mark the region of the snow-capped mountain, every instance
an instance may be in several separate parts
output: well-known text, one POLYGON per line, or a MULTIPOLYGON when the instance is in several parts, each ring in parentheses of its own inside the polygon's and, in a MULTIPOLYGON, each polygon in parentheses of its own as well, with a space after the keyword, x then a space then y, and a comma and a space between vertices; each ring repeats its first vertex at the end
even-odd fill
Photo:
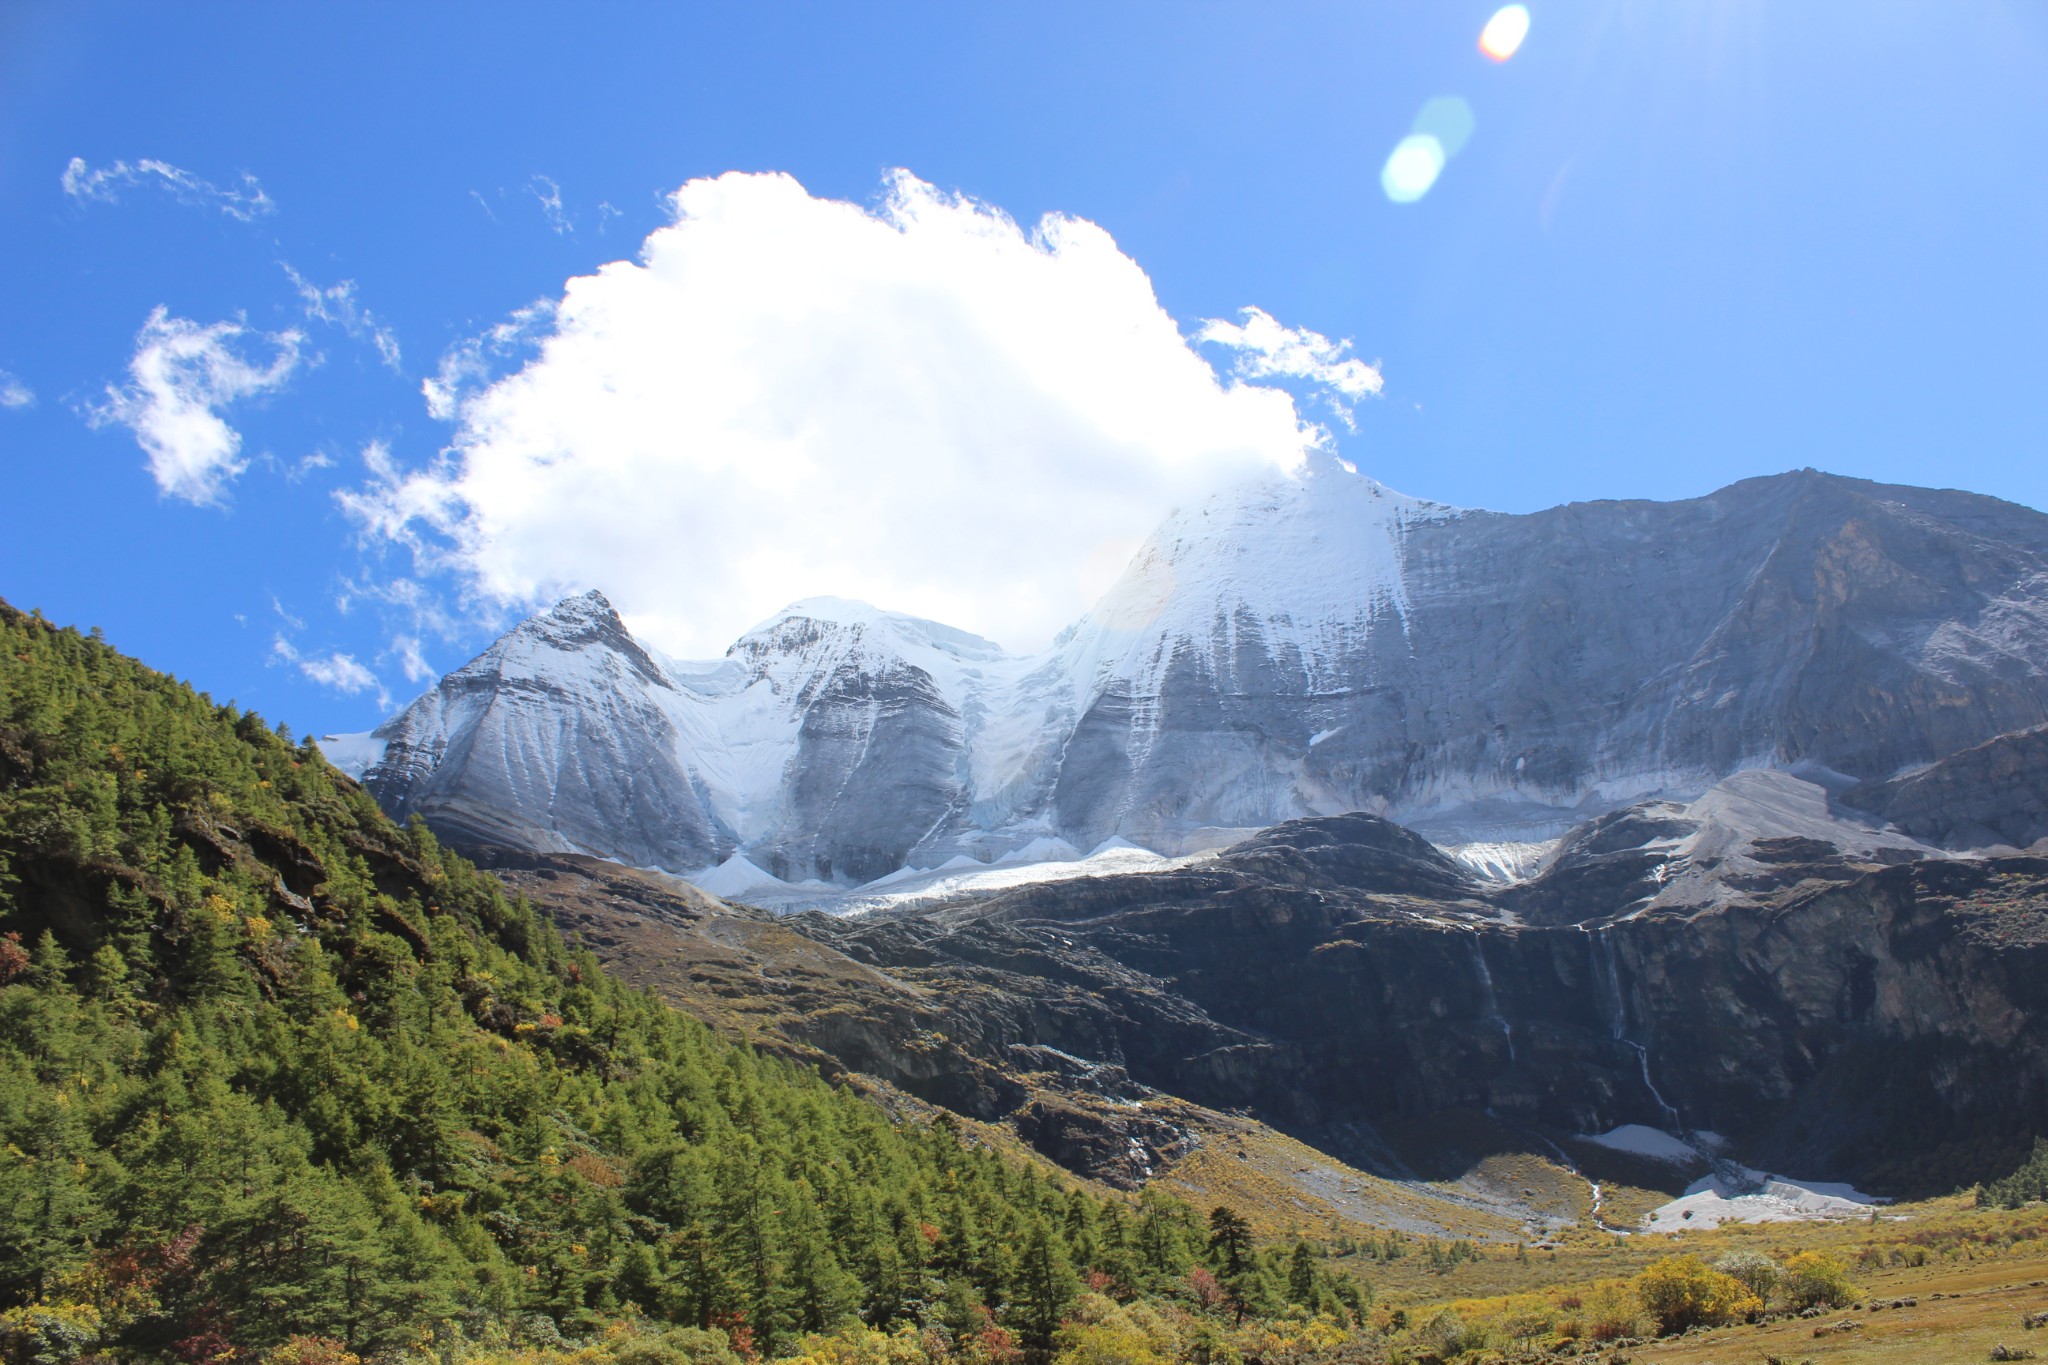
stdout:
POLYGON ((593 854, 697 875, 734 895, 771 877, 850 886, 959 859, 989 862, 1034 846, 1066 858, 1114 839, 1174 855, 1301 815, 1370 809, 1451 840, 1547 837, 1588 814, 1653 795, 1693 796, 1741 768, 1787 766, 1877 780, 2048 718, 2048 516, 1977 495, 1877 485, 1806 472, 1744 482, 1695 501, 1579 503, 1521 517, 1454 509, 1403 497, 1327 458, 1223 494, 1171 516, 1099 603, 1043 653, 1023 658, 944 625, 827 597, 792 604, 711 662, 667 661, 636 642, 600 593, 570 599, 515 629, 372 734, 328 741, 395 814, 419 813, 457 840, 593 854))

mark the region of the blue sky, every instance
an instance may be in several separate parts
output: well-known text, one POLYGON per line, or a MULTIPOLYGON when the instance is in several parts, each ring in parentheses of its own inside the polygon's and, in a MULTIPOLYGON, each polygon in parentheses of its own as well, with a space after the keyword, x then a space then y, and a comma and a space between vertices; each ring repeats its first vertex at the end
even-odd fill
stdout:
MULTIPOLYGON (((1092 545, 1112 557, 1163 490, 1217 476, 1229 451, 1182 457, 1179 353, 1171 337, 1130 377, 1092 351, 1137 305, 1092 300, 1137 270, 1220 386, 1213 426, 1252 431, 1273 414, 1222 389, 1277 387, 1361 470, 1411 495, 1514 512, 1590 497, 1677 497, 1804 464, 1880 480, 1958 486, 2048 508, 2048 325, 2048 7, 2038 4, 1532 0, 1527 44, 1496 65, 1474 43, 1494 4, 752 5, 105 6, 16 2, 0 24, 0 455, 7 487, 0 592, 303 730, 362 728, 478 647, 531 596, 565 586, 604 586, 663 642, 692 649, 773 608, 786 580, 810 593, 895 585, 911 610, 948 599, 930 558, 902 557, 903 515, 976 525, 990 557, 951 586, 956 598, 1092 545), (726 171, 786 173, 806 196, 749 180, 706 195, 671 257, 687 278, 730 282, 718 332, 694 316, 646 322, 680 365, 726 334, 734 367, 760 356, 777 420, 800 432, 937 395, 929 422, 817 436, 816 465, 736 495, 704 474, 704 449, 733 433, 646 399, 642 420, 670 420, 679 464, 650 473, 645 429, 612 512, 598 495, 537 519, 528 505, 561 489, 484 466, 544 428, 574 447, 603 415, 555 373, 503 390, 555 324, 542 315, 500 349, 476 340, 672 223, 672 191, 726 171), (130 367, 150 340, 243 366, 201 373, 221 401, 170 417, 224 423, 240 446, 211 486, 152 478, 140 437, 147 394, 130 367), (1474 131, 1421 201, 1390 204, 1379 171, 1427 100, 1464 99, 1474 131), (1038 291, 971 204, 1002 211, 1027 235, 1049 213, 1099 226, 1120 256, 1081 240, 1038 291), (1352 343, 1306 378, 1258 372, 1277 353, 1196 338, 1205 319, 1242 322, 1254 306, 1289 337, 1352 343), (864 460, 884 501, 866 537, 833 535, 817 503, 855 505, 864 460), (472 353, 462 392, 498 405, 430 411, 421 385, 472 353), (875 255, 833 200, 890 221, 907 251, 875 255), (951 433, 977 453, 934 474, 913 447, 951 433), (1380 391, 1342 393, 1342 360, 1372 362, 1380 391), (753 225, 720 238, 707 224, 729 207, 753 225), (491 476, 485 513, 448 510, 491 476), (1082 532, 1058 526, 1060 505, 1090 509, 1082 532), (835 375, 835 336, 865 356, 835 375), (893 167, 930 188, 891 191, 893 167)), ((1068 599, 1047 591, 962 621, 1021 644, 1068 599)), ((624 279, 600 323, 689 305, 624 279)))

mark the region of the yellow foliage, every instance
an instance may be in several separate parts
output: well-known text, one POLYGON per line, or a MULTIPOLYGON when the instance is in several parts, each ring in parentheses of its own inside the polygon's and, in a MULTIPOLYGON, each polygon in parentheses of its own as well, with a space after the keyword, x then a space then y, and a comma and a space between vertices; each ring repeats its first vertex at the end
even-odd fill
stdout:
POLYGON ((1100 1294, 1088 1293, 1075 1302, 1070 1320, 1055 1336, 1055 1365, 1165 1365, 1179 1357, 1179 1335, 1171 1322, 1153 1308, 1143 1305, 1122 1306, 1100 1294))
POLYGON ((98 1344, 104 1327, 100 1311, 89 1303, 65 1302, 56 1304, 36 1303, 0 1312, 0 1359, 17 1359, 31 1361, 76 1359, 98 1344))
POLYGON ((828 1335, 808 1335, 803 1338, 795 1355, 779 1358, 774 1365, 926 1365, 928 1358, 922 1347, 918 1331, 914 1326, 905 1325, 892 1334, 862 1326, 850 1326, 828 1335))
POLYGON ((295 1335, 263 1355, 263 1365, 360 1365, 360 1357, 346 1350, 342 1343, 328 1338, 313 1336, 295 1335))
POLYGON ((1717 1326, 1761 1312, 1764 1304, 1739 1281, 1708 1266, 1696 1256, 1685 1255, 1661 1259, 1636 1278, 1635 1289, 1661 1336, 1677 1333, 1696 1326, 1717 1326))
POLYGON ((1800 1308, 1815 1306, 1830 1307, 1846 1306, 1859 1300, 1860 1292, 1848 1276, 1847 1267, 1839 1260, 1822 1252, 1806 1251, 1793 1256, 1786 1264, 1783 1284, 1786 1296, 1793 1306, 1800 1308))
MULTIPOLYGON (((1230 1342, 1238 1356, 1247 1361, 1258 1360, 1273 1365, 1278 1362, 1297 1361, 1326 1357, 1351 1341, 1352 1334, 1328 1315, 1264 1320, 1249 1320, 1233 1334, 1230 1342)), ((1186 1359, 1187 1352, 1175 1352, 1175 1359, 1186 1359)))
POLYGON ((1102 1323, 1092 1325, 1076 1324, 1061 1331, 1055 1365, 1168 1365, 1169 1358, 1159 1354, 1145 1334, 1128 1325, 1102 1323))
POLYGON ((1608 1280, 1577 1292, 1579 1308, 1559 1321, 1555 1330, 1560 1337, 1604 1342, 1641 1335, 1643 1304, 1632 1282, 1608 1280))

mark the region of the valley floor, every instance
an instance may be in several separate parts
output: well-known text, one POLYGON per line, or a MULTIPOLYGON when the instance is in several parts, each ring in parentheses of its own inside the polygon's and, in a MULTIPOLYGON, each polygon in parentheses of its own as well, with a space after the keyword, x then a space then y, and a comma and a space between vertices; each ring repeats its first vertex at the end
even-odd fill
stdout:
MULTIPOLYGON (((1572 1346, 1568 1352, 1635 1365, 1762 1365, 1810 1361, 1817 1365, 1942 1365, 1989 1361, 1996 1346, 2048 1354, 2048 1331, 2023 1328, 2023 1317, 2048 1311, 2048 1209, 2038 1205, 2016 1211, 1979 1211, 1966 1195, 1889 1208, 1876 1221, 1733 1226, 1684 1235, 1570 1236, 1551 1251, 1530 1251, 1525 1259, 1495 1250, 1448 1268, 1432 1268, 1424 1257, 1411 1254, 1391 1263, 1354 1255, 1336 1261, 1374 1284, 1379 1319, 1398 1313, 1416 1325, 1451 1307, 1469 1322, 1532 1321, 1591 1294, 1595 1284, 1634 1276, 1665 1257, 1689 1254, 1709 1262, 1735 1251, 1762 1251, 1782 1261, 1802 1251, 1820 1251, 1848 1265, 1862 1303, 1809 1318, 1785 1317, 1627 1344, 1572 1346)), ((1513 1358, 1517 1353, 1505 1343, 1491 1354, 1513 1358)), ((1532 1338, 1528 1358, 1544 1359, 1532 1338)))

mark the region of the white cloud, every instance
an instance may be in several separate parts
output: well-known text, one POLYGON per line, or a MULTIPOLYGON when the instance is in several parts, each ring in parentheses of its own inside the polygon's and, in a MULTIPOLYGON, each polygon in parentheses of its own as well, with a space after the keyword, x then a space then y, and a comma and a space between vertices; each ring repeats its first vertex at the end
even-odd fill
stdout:
POLYGON ((1240 309, 1240 324, 1217 319, 1207 320, 1196 334, 1199 341, 1233 349, 1237 354, 1233 372, 1245 380, 1284 378, 1303 380, 1321 388, 1323 397, 1349 426, 1355 401, 1380 394, 1384 382, 1378 367, 1348 355, 1349 341, 1334 341, 1309 329, 1286 327, 1258 307, 1240 309))
POLYGON ((352 695, 373 689, 381 691, 377 678, 371 671, 348 654, 337 652, 326 655, 303 658, 296 661, 301 673, 312 681, 346 695, 352 695))
POLYGON ((215 208, 245 223, 276 211, 276 206, 253 175, 243 173, 240 188, 223 188, 181 168, 159 160, 143 159, 133 164, 120 160, 99 168, 90 168, 82 157, 72 157, 60 179, 64 191, 75 200, 117 203, 123 190, 139 185, 161 187, 184 203, 215 208))
POLYGON ((335 467, 335 460, 324 452, 316 450, 304 456, 294 464, 283 470, 287 481, 294 484, 302 482, 316 471, 335 467))
POLYGON ((303 301, 308 319, 340 327, 351 338, 372 344, 383 363, 395 371, 400 367, 401 354, 399 344, 393 332, 378 323, 372 314, 357 299, 355 281, 346 279, 324 289, 302 276, 288 263, 279 262, 303 301))
MULTIPOLYGON (((386 707, 390 706, 390 696, 373 672, 349 654, 335 651, 322 655, 304 655, 286 634, 279 633, 273 637, 270 663, 295 666, 303 676, 320 685, 345 695, 354 695, 373 690, 377 693, 378 705, 386 707)), ((273 606, 295 630, 304 624, 293 617, 274 601, 273 606)))
MULTIPOLYGON (((518 336, 538 335, 538 353, 517 372, 479 388, 487 341, 453 353, 423 390, 435 414, 460 420, 452 446, 426 469, 402 470, 380 446, 364 452, 371 480, 341 498, 370 542, 407 545, 424 568, 453 571, 472 602, 522 610, 576 588, 601 586, 655 643, 675 653, 718 653, 743 629, 788 601, 822 592, 855 597, 981 631, 1016 649, 1038 646, 1087 607, 1085 566, 1102 545, 1145 535, 1174 504, 1261 469, 1294 467, 1326 437, 1280 388, 1221 379, 1157 302, 1147 275, 1094 223, 1051 215, 1027 232, 993 208, 947 195, 899 173, 875 209, 813 197, 787 175, 730 175, 687 183, 673 198, 675 221, 648 236, 637 262, 618 261, 568 283, 559 305, 508 324, 518 336)), ((1238 328, 1243 365, 1328 385, 1341 402, 1377 387, 1377 373, 1311 332, 1268 354, 1255 318, 1238 328)))
POLYGON ((565 209, 559 186, 553 179, 544 175, 534 175, 529 182, 527 189, 538 202, 542 212, 553 232, 560 236, 574 232, 574 222, 565 209))
POLYGON ((129 368, 131 383, 124 387, 108 386, 106 402, 88 410, 87 419, 95 428, 115 422, 130 428, 149 457, 149 468, 162 494, 202 505, 220 502, 226 487, 248 464, 240 455, 241 437, 216 411, 235 401, 281 388, 299 366, 302 337, 296 330, 259 336, 277 352, 267 364, 252 363, 237 352, 237 344, 249 331, 242 323, 225 321, 207 325, 172 316, 160 305, 143 324, 129 368))
POLYGON ((408 681, 417 684, 428 684, 437 680, 440 674, 425 658, 421 641, 417 637, 400 635, 391 641, 391 653, 396 655, 402 672, 408 681))
POLYGON ((35 393, 26 383, 10 372, 0 370, 0 409, 23 409, 33 407, 36 401, 35 393))

